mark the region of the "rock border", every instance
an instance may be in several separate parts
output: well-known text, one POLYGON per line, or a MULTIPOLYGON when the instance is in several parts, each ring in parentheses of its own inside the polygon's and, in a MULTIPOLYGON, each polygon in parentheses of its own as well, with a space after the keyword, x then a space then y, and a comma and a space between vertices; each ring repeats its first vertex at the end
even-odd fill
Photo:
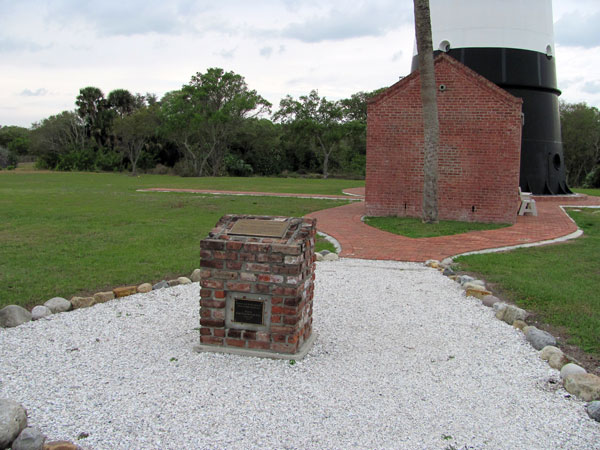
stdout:
POLYGON ((69 441, 47 441, 47 437, 35 426, 29 426, 27 410, 19 402, 4 398, 0 398, 0 448, 10 448, 14 450, 83 450, 81 447, 69 441))
MULTIPOLYGON (((73 296, 70 300, 60 297, 54 297, 48 300, 42 305, 37 305, 32 308, 31 312, 18 305, 7 305, 0 309, 0 328, 12 328, 28 322, 42 319, 56 313, 65 312, 77 309, 90 307, 97 304, 139 293, 147 293, 154 290, 197 282, 201 280, 201 270, 198 268, 193 270, 189 277, 181 276, 175 279, 168 280, 164 279, 153 285, 147 282, 137 285, 130 285, 117 287, 109 291, 98 292, 89 297, 73 296)), ((327 250, 323 250, 316 253, 316 261, 337 261, 339 258, 338 254, 327 250)), ((336 246, 339 252, 339 245, 336 240, 324 234, 320 233, 336 246)))
POLYGON ((549 333, 527 324, 526 320, 529 315, 527 311, 516 306, 505 303, 493 295, 492 291, 486 287, 485 281, 476 279, 467 275, 457 275, 451 267, 452 261, 427 260, 424 264, 428 267, 436 269, 445 276, 460 284, 465 291, 465 296, 478 298, 486 306, 494 309, 496 318, 522 331, 526 339, 532 347, 539 351, 540 358, 547 361, 550 367, 559 371, 563 386, 568 393, 588 403, 585 409, 589 417, 600 422, 600 377, 589 373, 574 359, 562 352, 558 347, 557 339, 549 333))
MULTIPOLYGON (((54 314, 82 308, 87 308, 97 304, 139 293, 146 293, 151 291, 200 281, 200 269, 194 269, 189 278, 183 276, 170 280, 163 280, 153 285, 149 283, 143 283, 139 285, 121 286, 105 292, 98 292, 89 297, 73 296, 70 301, 60 297, 54 297, 48 300, 42 305, 37 305, 33 307, 31 312, 19 305, 8 305, 0 309, 0 328, 12 328, 33 320, 39 320, 54 314)), ((47 450, 81 450, 81 447, 69 441, 46 441, 46 437, 35 427, 28 427, 27 422, 27 413, 25 408, 15 401, 0 398, 0 444, 0 448, 47 450), (18 429, 12 429, 4 433, 7 424, 18 424, 18 429), (4 408, 4 404, 13 406, 4 408)))
MULTIPOLYGON (((19 305, 8 305, 0 309, 0 328, 12 328, 31 321, 39 320, 54 314, 82 308, 87 308, 97 304, 139 293, 147 293, 153 290, 157 290, 201 281, 201 270, 198 268, 193 270, 189 277, 182 276, 175 279, 161 281, 153 285, 147 282, 137 285, 121 286, 108 291, 98 292, 88 297, 73 296, 70 301, 60 297, 54 297, 48 300, 42 305, 37 305, 33 307, 31 312, 19 305)), ((26 409, 20 404, 12 400, 0 398, 0 410, 0 448, 5 448, 45 450, 81 450, 81 447, 69 441, 58 441, 46 442, 46 437, 35 427, 28 427, 26 409), (8 424, 18 424, 18 429, 13 426, 9 430, 8 424), (3 407, 10 404, 11 408, 3 407)), ((338 254, 325 250, 316 253, 316 261, 338 261, 338 254)))
POLYGON ((100 303, 104 303, 111 300, 139 293, 146 293, 154 290, 181 285, 188 284, 200 281, 200 269, 195 269, 189 277, 182 276, 175 279, 168 280, 163 280, 153 285, 147 282, 137 285, 120 286, 108 291, 98 292, 89 297, 73 296, 70 300, 60 297, 54 297, 48 300, 42 305, 37 305, 33 307, 31 312, 24 308, 18 305, 8 305, 0 309, 0 328, 11 328, 33 320, 39 320, 54 314, 82 308, 87 308, 100 303))

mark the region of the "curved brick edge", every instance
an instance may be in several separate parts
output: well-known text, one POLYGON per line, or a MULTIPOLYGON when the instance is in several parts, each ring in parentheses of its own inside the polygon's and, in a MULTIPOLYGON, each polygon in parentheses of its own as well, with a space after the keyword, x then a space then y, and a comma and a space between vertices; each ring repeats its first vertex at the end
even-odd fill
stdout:
POLYGON ((442 263, 451 263, 456 258, 463 256, 491 253, 503 252, 517 249, 541 246, 564 242, 580 237, 584 233, 580 228, 578 230, 561 237, 553 239, 518 245, 501 247, 487 249, 467 252, 451 256, 443 260, 442 263))
MULTIPOLYGON (((523 332, 527 340, 540 354, 540 358, 544 359, 552 368, 561 372, 561 379, 563 387, 569 394, 577 396, 567 389, 568 380, 568 376, 563 377, 561 370, 565 365, 569 364, 576 365, 577 361, 573 358, 562 353, 558 346, 557 340, 547 332, 543 332, 549 339, 552 338, 555 342, 546 344, 541 348, 536 348, 534 341, 529 339, 528 334, 531 330, 536 328, 527 324, 526 320, 529 313, 525 310, 504 303, 493 296, 493 292, 487 288, 483 280, 475 280, 471 277, 458 275, 453 272, 450 268, 451 260, 449 262, 433 260, 427 260, 424 265, 442 272, 447 277, 460 284, 465 290, 465 296, 478 298, 485 306, 492 307, 496 313, 494 317, 523 332), (550 358, 546 358, 544 354, 549 347, 556 347, 562 356, 558 362, 550 358), (493 298, 490 302, 489 298, 493 298)), ((587 374, 587 376, 600 382, 600 378, 592 374, 587 374)), ((580 397, 579 399, 584 402, 591 401, 580 397)), ((598 401, 600 398, 592 399, 598 401)))
POLYGON ((342 252, 342 247, 338 240, 324 232, 318 231, 317 234, 325 239, 329 242, 335 247, 336 251, 338 254, 342 252))
MULTIPOLYGON (((500 247, 481 250, 472 251, 454 255, 444 259, 442 262, 450 262, 461 256, 509 251, 514 249, 525 248, 548 245, 558 243, 565 242, 569 240, 575 239, 583 235, 583 231, 579 227, 577 230, 559 237, 552 239, 529 243, 510 246, 500 247)), ((562 206, 561 204, 560 208, 567 217, 574 223, 573 219, 569 216, 565 209, 566 208, 575 208, 600 209, 600 206, 595 205, 575 206, 562 206)))
POLYGON ((519 216, 515 225, 504 228, 466 233, 461 235, 414 239, 389 233, 366 225, 360 220, 365 214, 365 202, 356 202, 334 208, 313 212, 306 216, 318 219, 318 231, 325 232, 339 241, 343 249, 341 257, 377 260, 387 260, 421 262, 431 259, 441 260, 471 252, 544 242, 570 235, 578 230, 577 226, 565 212, 564 208, 600 207, 600 197, 577 196, 570 198, 552 199, 542 198, 538 206, 538 216, 519 216))

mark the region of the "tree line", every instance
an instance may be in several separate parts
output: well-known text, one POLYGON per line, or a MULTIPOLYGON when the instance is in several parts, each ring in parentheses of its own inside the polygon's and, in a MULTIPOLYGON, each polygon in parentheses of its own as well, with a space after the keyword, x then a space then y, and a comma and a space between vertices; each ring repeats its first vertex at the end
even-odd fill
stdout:
POLYGON ((367 99, 379 92, 360 92, 340 101, 332 101, 320 96, 316 90, 297 98, 287 95, 274 113, 270 103, 248 86, 242 76, 219 68, 210 68, 204 73, 197 73, 181 89, 167 93, 159 100, 155 94, 134 94, 124 89, 113 90, 106 97, 99 87, 82 87, 75 101, 76 108, 44 119, 29 129, 18 127, 0 127, 0 165, 8 166, 27 155, 35 157, 40 168, 56 170, 101 171, 172 171, 183 176, 240 176, 320 173, 324 177, 332 175, 363 178, 365 169, 367 99))
POLYGON ((567 172, 567 181, 573 187, 600 188, 600 112, 597 107, 590 106, 585 103, 568 103, 561 101, 560 106, 560 113, 564 155, 567 172))
MULTIPOLYGON (((105 171, 152 171, 156 173, 172 172, 184 176, 234 176, 304 174, 318 173, 324 176, 363 177, 365 173, 367 100, 382 91, 359 92, 339 101, 330 101, 315 90, 296 98, 289 95, 282 99, 277 109, 247 85, 242 76, 219 68, 212 68, 203 73, 197 73, 181 89, 167 93, 160 99, 154 94, 133 94, 123 89, 116 89, 106 95, 97 87, 83 87, 75 100, 75 109, 45 118, 28 129, 14 126, 0 127, 0 168, 14 167, 19 160, 36 159, 38 167, 56 170, 105 171)), ((561 102, 560 109, 563 144, 568 183, 574 187, 600 187, 600 110, 586 104, 561 102)))

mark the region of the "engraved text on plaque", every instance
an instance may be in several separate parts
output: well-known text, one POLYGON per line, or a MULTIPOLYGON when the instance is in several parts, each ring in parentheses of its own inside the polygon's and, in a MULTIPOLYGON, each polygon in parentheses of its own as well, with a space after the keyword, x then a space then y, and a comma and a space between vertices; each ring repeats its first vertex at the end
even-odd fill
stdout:
POLYGON ((234 308, 234 322, 261 325, 263 324, 263 306, 264 302, 251 300, 235 299, 234 308))

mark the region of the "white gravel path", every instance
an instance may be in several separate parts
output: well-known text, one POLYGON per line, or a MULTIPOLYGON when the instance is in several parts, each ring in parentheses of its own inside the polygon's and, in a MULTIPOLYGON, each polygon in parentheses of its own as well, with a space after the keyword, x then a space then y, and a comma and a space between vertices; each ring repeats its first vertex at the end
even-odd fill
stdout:
POLYGON ((198 283, 136 295, 0 331, 0 395, 20 402, 29 410, 29 423, 37 426, 52 439, 69 439, 89 449, 374 449, 600 449, 600 425, 587 417, 583 402, 570 397, 556 382, 559 373, 548 366, 517 330, 493 318, 493 312, 472 298, 466 298, 458 285, 435 271, 416 264, 344 259, 337 262, 318 263, 313 326, 319 336, 306 359, 291 366, 287 361, 193 352, 193 347, 198 341, 198 283), (76 440, 80 433, 90 434, 87 438, 76 440))

